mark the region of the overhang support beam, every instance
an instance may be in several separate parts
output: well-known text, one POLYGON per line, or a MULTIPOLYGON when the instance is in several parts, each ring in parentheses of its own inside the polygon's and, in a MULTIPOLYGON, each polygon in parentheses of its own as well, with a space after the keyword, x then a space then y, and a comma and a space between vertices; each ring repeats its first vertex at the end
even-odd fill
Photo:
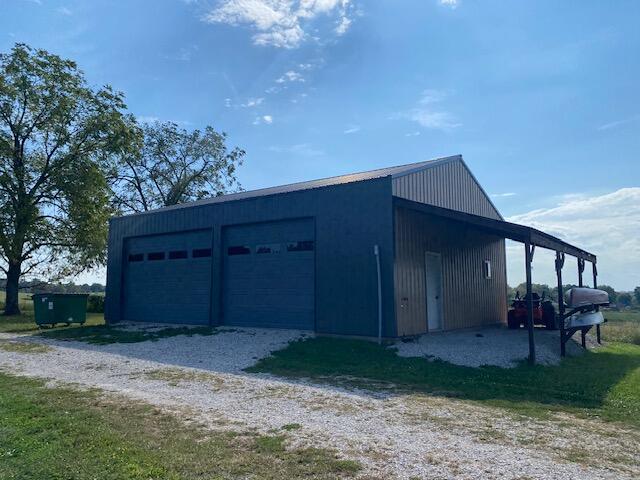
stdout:
POLYGON ((564 296, 562 278, 562 271, 565 261, 565 254, 562 252, 556 252, 555 266, 557 278, 558 300, 558 304, 560 324, 560 342, 561 356, 566 356, 566 349, 564 340, 565 336, 565 329, 564 312, 565 314, 564 296))
POLYGON ((534 332, 533 304, 532 291, 532 262, 535 246, 530 244, 529 242, 525 242, 525 260, 526 282, 527 315, 527 323, 529 346, 529 363, 532 365, 536 363, 534 332))
MULTIPOLYGON (((593 288, 596 289, 597 287, 597 266, 596 262, 592 262, 593 284, 593 288)), ((596 327, 596 331, 597 343, 601 345, 601 325, 597 323, 596 327)))
POLYGON ((579 288, 584 286, 583 281, 583 274, 585 267, 585 263, 584 259, 578 257, 577 259, 578 275, 578 284, 579 288))

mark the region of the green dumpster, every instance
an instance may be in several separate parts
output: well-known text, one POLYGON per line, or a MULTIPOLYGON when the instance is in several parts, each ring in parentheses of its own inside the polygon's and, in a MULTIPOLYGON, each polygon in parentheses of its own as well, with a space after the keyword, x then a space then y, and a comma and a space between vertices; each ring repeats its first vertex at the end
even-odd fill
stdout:
POLYGON ((32 295, 34 306, 34 312, 35 322, 39 325, 43 325, 68 324, 75 323, 84 324, 86 321, 86 311, 88 294, 78 294, 42 293, 32 295))

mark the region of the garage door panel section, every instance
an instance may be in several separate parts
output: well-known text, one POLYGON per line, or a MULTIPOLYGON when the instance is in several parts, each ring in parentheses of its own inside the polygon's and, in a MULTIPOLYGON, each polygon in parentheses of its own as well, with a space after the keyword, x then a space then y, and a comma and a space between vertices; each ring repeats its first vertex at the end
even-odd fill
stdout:
POLYGON ((211 297, 211 230, 130 238, 125 241, 125 258, 123 300, 124 319, 128 321, 144 321, 164 323, 197 324, 209 324, 211 297))
POLYGON ((313 219, 294 220, 226 227, 223 233, 224 279, 223 283, 224 323, 229 325, 263 327, 313 329, 315 316, 315 228, 313 219))

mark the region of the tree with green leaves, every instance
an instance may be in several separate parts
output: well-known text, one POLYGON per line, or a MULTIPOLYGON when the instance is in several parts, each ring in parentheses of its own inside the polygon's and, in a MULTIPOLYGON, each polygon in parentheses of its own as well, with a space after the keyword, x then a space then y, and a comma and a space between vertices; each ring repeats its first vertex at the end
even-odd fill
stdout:
POLYGON ((640 286, 636 286, 633 292, 633 293, 636 305, 640 306, 640 286))
POLYGON ((19 314, 18 289, 21 276, 43 271, 50 278, 61 278, 104 263, 108 220, 112 212, 110 205, 110 187, 106 179, 107 161, 111 156, 128 150, 128 144, 135 136, 132 120, 125 115, 123 96, 108 86, 98 89, 91 88, 74 62, 23 44, 16 44, 9 53, 0 54, 0 271, 6 275, 6 295, 5 314, 19 314))
POLYGON ((116 208, 123 213, 139 212, 219 195, 239 189, 235 171, 241 163, 245 152, 237 147, 229 150, 226 144, 226 134, 216 132, 212 126, 188 131, 172 122, 157 122, 143 125, 142 130, 144 140, 141 151, 134 151, 125 152, 117 168, 112 173, 113 194, 116 208))
POLYGON ((602 290, 607 292, 609 296, 609 301, 613 304, 617 303, 618 296, 618 292, 612 287, 608 285, 598 285, 598 289, 602 290))
POLYGON ((623 307, 627 307, 631 306, 632 302, 632 297, 630 293, 626 292, 623 292, 618 295, 617 299, 617 303, 618 305, 623 307))

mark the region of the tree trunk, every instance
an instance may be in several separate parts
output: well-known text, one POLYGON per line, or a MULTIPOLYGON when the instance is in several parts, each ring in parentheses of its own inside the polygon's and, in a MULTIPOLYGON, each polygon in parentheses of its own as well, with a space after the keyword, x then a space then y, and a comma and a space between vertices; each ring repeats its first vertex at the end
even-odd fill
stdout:
POLYGON ((10 262, 8 266, 7 277, 4 315, 20 315, 19 298, 19 282, 21 271, 21 264, 10 262))

